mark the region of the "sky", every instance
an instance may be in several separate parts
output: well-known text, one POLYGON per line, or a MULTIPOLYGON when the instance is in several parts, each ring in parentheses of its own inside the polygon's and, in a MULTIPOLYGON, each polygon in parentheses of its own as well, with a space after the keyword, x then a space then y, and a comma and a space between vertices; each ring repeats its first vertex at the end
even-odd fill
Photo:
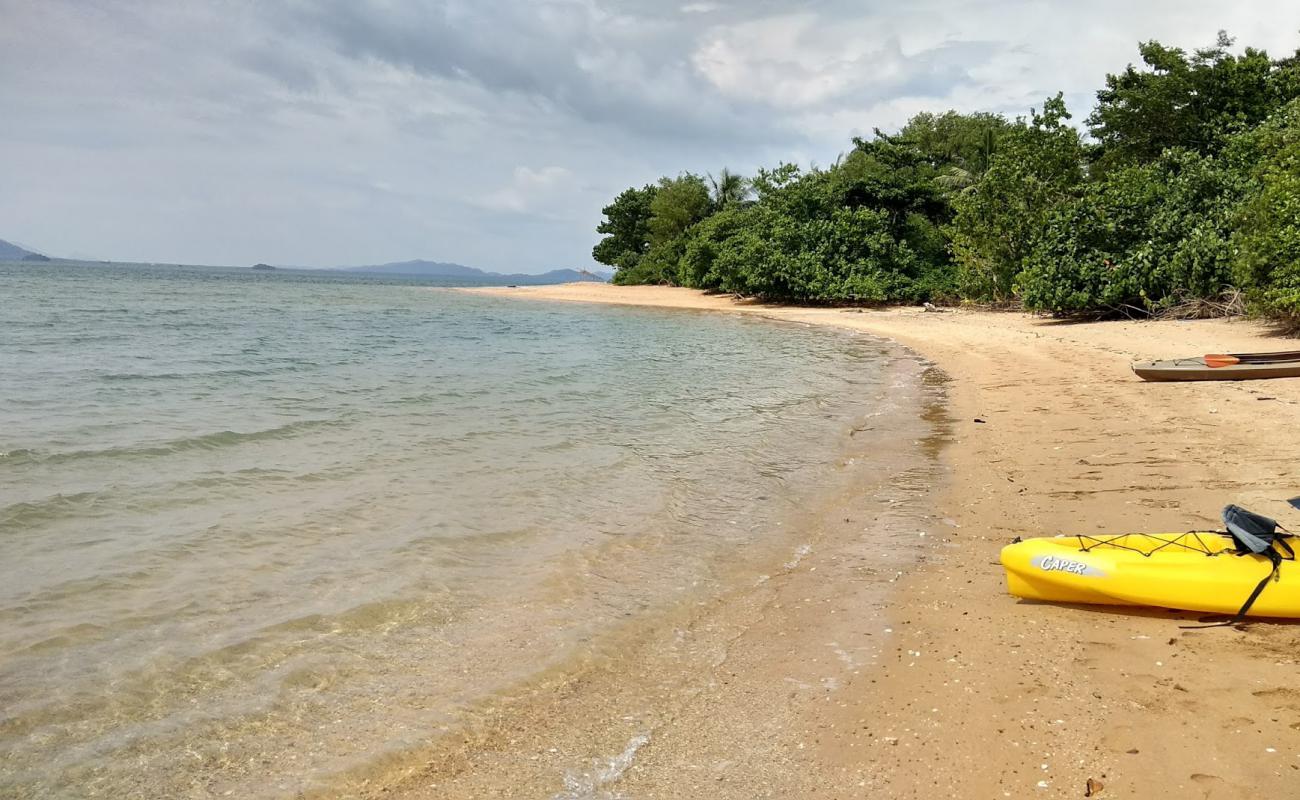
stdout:
POLYGON ((144 0, 0 0, 0 236, 55 256, 204 264, 333 266, 425 258, 514 273, 589 267, 601 208, 624 188, 682 172, 751 171, 785 161, 826 165, 872 129, 895 130, 918 110, 994 111, 1016 117, 1061 90, 1079 123, 1107 75, 1137 60, 1137 42, 1152 39, 1189 48, 1212 44, 1218 29, 1280 57, 1300 47, 1300 3, 1256 0, 982 0, 952 1, 738 0, 316 0, 312 2, 144 0))

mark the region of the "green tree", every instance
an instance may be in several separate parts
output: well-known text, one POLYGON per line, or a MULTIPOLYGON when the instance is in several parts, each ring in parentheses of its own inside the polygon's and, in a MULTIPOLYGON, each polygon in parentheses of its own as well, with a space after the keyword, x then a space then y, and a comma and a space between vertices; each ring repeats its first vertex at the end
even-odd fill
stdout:
POLYGON ((1258 310, 1300 321, 1300 100, 1294 100, 1259 127, 1238 137, 1227 150, 1227 157, 1248 179, 1248 191, 1236 217, 1237 228, 1234 240, 1237 252, 1235 275, 1239 284, 1249 290, 1258 310))
POLYGON ((1274 62, 1273 69, 1270 80, 1272 92, 1272 101, 1275 107, 1279 110, 1295 99, 1300 98, 1300 48, 1293 55, 1274 62))
POLYGON ((854 149, 835 167, 826 172, 829 195, 827 201, 851 207, 864 207, 885 211, 891 231, 896 237, 900 236, 909 216, 916 214, 945 223, 952 212, 943 191, 936 182, 937 168, 917 146, 900 136, 889 136, 877 131, 873 140, 854 139, 854 149))
POLYGON ((1020 120, 1000 136, 1000 143, 980 181, 953 198, 955 217, 949 229, 956 264, 958 288, 964 297, 981 300, 1002 301, 1013 299, 1016 279, 1037 244, 1047 218, 1058 205, 1070 199, 1083 180, 1082 164, 1084 153, 1078 132, 1064 122, 1070 118, 1060 93, 1046 102, 1041 114, 1034 112, 1030 122, 1020 120))
POLYGON ((705 179, 690 173, 684 173, 675 178, 661 178, 649 205, 650 216, 647 222, 648 248, 633 268, 616 272, 615 283, 678 283, 681 257, 685 254, 687 234, 691 227, 708 216, 712 210, 712 202, 705 179))
POLYGON ((945 190, 960 191, 976 183, 988 168, 1000 139, 1012 126, 1003 116, 982 112, 963 114, 951 110, 940 114, 923 112, 913 117, 899 132, 898 137, 915 145, 939 172, 935 180, 945 190))
POLYGON ((692 226, 710 213, 711 205, 709 191, 703 178, 690 173, 684 173, 678 177, 661 179, 656 193, 650 204, 651 215, 649 226, 651 247, 667 244, 680 237, 692 226))
POLYGON ((657 192, 657 186, 648 185, 640 189, 630 188, 619 194, 612 203, 602 209, 604 218, 597 228, 597 232, 605 235, 593 248, 593 258, 598 262, 614 267, 617 275, 634 270, 650 247, 650 230, 651 204, 657 192))
POLYGON ((1096 158, 1098 171, 1153 161, 1166 149, 1178 147, 1205 154, 1217 153, 1230 136, 1259 123, 1290 97, 1283 63, 1274 64, 1265 51, 1248 48, 1239 56, 1229 52, 1234 41, 1221 31, 1215 45, 1188 53, 1152 40, 1139 45, 1144 68, 1129 66, 1124 72, 1107 76, 1106 87, 1098 92, 1098 105, 1088 120, 1091 132, 1098 143, 1096 158))

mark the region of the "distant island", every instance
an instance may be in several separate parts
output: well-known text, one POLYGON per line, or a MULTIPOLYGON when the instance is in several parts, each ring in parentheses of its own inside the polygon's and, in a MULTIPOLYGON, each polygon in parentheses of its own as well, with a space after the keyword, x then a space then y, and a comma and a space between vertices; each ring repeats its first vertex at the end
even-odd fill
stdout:
POLYGON ((0 240, 0 261, 14 261, 43 262, 50 261, 50 258, 42 254, 27 249, 4 240, 0 240))
POLYGON ((372 274, 395 275, 460 279, 483 283, 504 283, 520 285, 538 285, 586 281, 607 282, 612 275, 582 270, 558 269, 539 274, 506 274, 491 272, 455 263, 413 260, 374 265, 343 267, 346 271, 372 274))
MULTIPOLYGON (((612 272, 598 272, 581 269, 555 269, 541 274, 503 273, 492 272, 455 263, 423 260, 412 260, 371 265, 328 267, 326 271, 378 276, 400 276, 443 279, 450 282, 463 282, 468 285, 543 285, 586 281, 607 282, 612 278, 612 272)), ((0 261, 24 262, 31 263, 52 261, 49 257, 0 239, 0 261)), ((255 271, 290 271, 313 270, 321 268, 297 266, 274 266, 260 261, 248 269, 255 271)), ((84 259, 58 259, 61 263, 100 264, 106 265, 117 262, 94 262, 84 259)))

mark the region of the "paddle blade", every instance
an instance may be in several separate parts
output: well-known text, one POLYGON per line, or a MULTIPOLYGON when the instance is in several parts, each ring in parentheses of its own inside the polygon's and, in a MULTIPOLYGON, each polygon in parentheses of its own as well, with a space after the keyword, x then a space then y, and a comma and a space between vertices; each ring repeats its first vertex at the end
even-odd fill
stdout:
POLYGON ((1241 363, 1241 360, 1235 356, 1223 354, 1208 354, 1202 358, 1207 367, 1214 368, 1220 368, 1235 365, 1241 363))

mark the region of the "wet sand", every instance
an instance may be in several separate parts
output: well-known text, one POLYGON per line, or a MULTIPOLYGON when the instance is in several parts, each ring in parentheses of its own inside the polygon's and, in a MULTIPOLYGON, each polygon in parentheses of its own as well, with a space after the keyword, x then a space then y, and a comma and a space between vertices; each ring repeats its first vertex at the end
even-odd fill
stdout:
POLYGON ((786 308, 743 304, 682 289, 575 284, 564 286, 477 290, 502 296, 756 314, 793 322, 849 328, 895 340, 934 362, 947 374, 947 420, 931 419, 949 441, 940 454, 946 480, 938 494, 869 478, 811 520, 823 544, 795 554, 767 579, 603 646, 584 667, 548 676, 478 712, 475 725, 348 793, 389 797, 812 797, 1081 797, 1090 778, 1105 784, 1099 797, 1164 798, 1294 797, 1300 775, 1300 688, 1295 688, 1300 628, 1280 622, 1201 630, 1181 629, 1195 614, 1028 604, 1005 595, 997 549, 1016 535, 1215 527, 1221 505, 1241 502, 1300 531, 1300 515, 1276 501, 1299 493, 1300 380, 1182 384, 1143 384, 1128 369, 1134 358, 1290 348, 1258 324, 1238 321, 1066 324, 1015 314, 786 308), (928 509, 919 566, 884 561, 854 533, 897 504, 928 509))

